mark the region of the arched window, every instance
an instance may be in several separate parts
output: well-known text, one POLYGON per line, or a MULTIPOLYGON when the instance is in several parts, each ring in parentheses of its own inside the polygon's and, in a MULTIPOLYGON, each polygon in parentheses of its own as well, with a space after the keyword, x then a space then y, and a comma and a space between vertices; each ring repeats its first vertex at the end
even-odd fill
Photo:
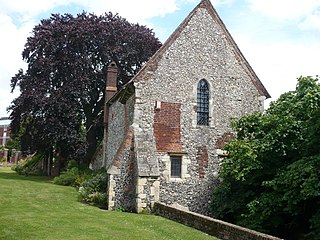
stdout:
POLYGON ((207 81, 203 79, 199 81, 197 88, 197 125, 209 125, 209 86, 207 81))

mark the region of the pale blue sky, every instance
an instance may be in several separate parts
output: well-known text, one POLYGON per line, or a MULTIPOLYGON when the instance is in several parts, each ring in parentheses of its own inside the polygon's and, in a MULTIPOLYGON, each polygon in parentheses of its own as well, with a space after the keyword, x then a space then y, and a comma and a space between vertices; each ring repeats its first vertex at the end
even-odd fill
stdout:
MULTIPOLYGON (((246 58, 272 96, 272 100, 276 99, 283 92, 294 89, 297 77, 304 75, 315 75, 319 74, 318 56, 320 52, 320 0, 211 0, 214 6, 233 37, 246 58)), ((92 12, 99 14, 110 11, 116 13, 132 22, 138 22, 154 29, 156 35, 163 43, 167 38, 188 14, 199 2, 200 0, 100 0, 0 0, 0 36, 0 117, 7 116, 6 108, 19 93, 10 94, 10 79, 17 73, 18 69, 26 67, 21 58, 21 53, 27 38, 35 25, 40 23, 41 19, 50 17, 50 13, 70 13, 75 14, 83 11, 92 12)))

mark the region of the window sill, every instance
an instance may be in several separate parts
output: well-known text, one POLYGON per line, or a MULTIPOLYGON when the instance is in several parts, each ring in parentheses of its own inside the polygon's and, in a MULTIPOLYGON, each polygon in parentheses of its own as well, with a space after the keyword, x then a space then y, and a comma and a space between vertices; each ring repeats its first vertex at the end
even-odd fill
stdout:
POLYGON ((169 181, 172 182, 179 182, 177 183, 182 182, 183 182, 183 179, 178 177, 170 177, 169 181))

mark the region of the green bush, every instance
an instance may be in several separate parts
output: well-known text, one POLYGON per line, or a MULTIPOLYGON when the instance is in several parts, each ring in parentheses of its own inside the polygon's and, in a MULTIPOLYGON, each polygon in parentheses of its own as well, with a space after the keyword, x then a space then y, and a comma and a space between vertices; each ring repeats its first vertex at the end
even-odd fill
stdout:
POLYGON ((223 180, 214 190, 212 201, 212 207, 213 217, 287 239, 305 239, 320 240, 320 147, 320 78, 300 77, 296 86, 296 90, 282 94, 264 113, 256 113, 245 116, 233 122, 232 126, 238 138, 224 146, 229 156, 219 161, 220 169, 219 178, 223 180))
POLYGON ((92 172, 89 168, 77 163, 76 161, 72 160, 68 162, 67 166, 67 170, 63 172, 57 177, 54 178, 53 183, 59 185, 79 187, 83 181, 84 181, 92 177, 92 172))
POLYGON ((71 186, 78 188, 79 193, 79 197, 82 202, 101 208, 105 208, 107 201, 106 187, 107 181, 107 175, 105 170, 103 169, 93 174, 92 170, 72 160, 67 163, 67 170, 61 173, 60 176, 54 178, 53 183, 58 185, 71 186))
POLYGON ((114 209, 114 211, 119 212, 127 212, 127 210, 125 208, 121 207, 114 209))
POLYGON ((73 168, 69 170, 61 173, 61 174, 53 179, 53 183, 58 185, 69 186, 75 186, 76 180, 78 178, 79 174, 79 170, 77 168, 73 168))
POLYGON ((151 214, 150 211, 149 211, 145 209, 142 210, 138 213, 141 214, 151 214))
POLYGON ((74 186, 78 188, 80 187, 83 182, 93 177, 94 176, 93 173, 88 171, 89 172, 83 172, 82 174, 78 175, 76 179, 75 178, 75 182, 74 186))
POLYGON ((42 169, 36 168, 31 168, 33 169, 29 169, 27 173, 27 175, 34 176, 42 176, 46 175, 42 169))
POLYGON ((11 169, 16 172, 20 175, 24 175, 25 173, 24 165, 25 165, 26 160, 22 159, 18 162, 18 164, 12 166, 11 169))
POLYGON ((1 159, 2 164, 3 163, 7 162, 7 157, 3 156, 1 159))
POLYGON ((12 170, 17 172, 20 175, 28 175, 39 176, 44 175, 44 173, 38 166, 39 161, 43 160, 44 154, 40 152, 36 153, 36 154, 25 159, 21 159, 17 164, 11 167, 12 170))
POLYGON ((91 205, 96 206, 100 208, 105 208, 107 203, 107 196, 106 192, 107 184, 107 175, 104 171, 104 173, 99 173, 97 174, 93 177, 84 181, 79 188, 79 191, 80 197, 82 201, 91 205))

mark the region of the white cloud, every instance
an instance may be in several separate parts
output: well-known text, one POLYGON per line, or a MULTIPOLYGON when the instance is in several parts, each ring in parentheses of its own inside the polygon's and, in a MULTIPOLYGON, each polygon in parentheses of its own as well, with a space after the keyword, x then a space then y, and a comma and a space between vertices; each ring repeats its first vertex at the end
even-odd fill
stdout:
POLYGON ((148 18, 159 16, 163 16, 166 14, 171 13, 177 10, 176 0, 135 0, 137 1, 119 0, 116 1, 112 0, 78 0, 76 4, 79 4, 86 8, 89 12, 93 12, 98 15, 110 11, 114 13, 119 13, 120 16, 124 17, 128 20, 132 22, 146 23, 148 18))
POLYGON ((34 0, 23 1, 19 0, 0 0, 0 30, 1 34, 0 43, 0 50, 1 54, 0 61, 0 117, 7 115, 6 110, 12 100, 19 93, 10 94, 10 79, 17 73, 18 69, 27 66, 22 60, 21 53, 27 38, 35 25, 39 22, 39 15, 47 14, 48 16, 55 8, 72 4, 80 5, 86 11, 101 14, 108 11, 117 12, 122 16, 133 22, 138 22, 142 24, 146 24, 149 18, 157 16, 163 16, 168 13, 172 13, 177 10, 176 0, 138 0, 134 1, 122 0, 47 0, 44 1, 34 0))
POLYGON ((301 76, 314 76, 319 74, 320 72, 318 64, 318 57, 316 53, 320 53, 320 43, 313 43, 307 44, 300 42, 295 42, 288 40, 280 42, 269 44, 254 42, 246 36, 242 35, 236 36, 236 40, 244 55, 272 97, 271 100, 275 100, 283 93, 289 91, 294 90, 297 82, 296 79, 301 76))
POLYGON ((21 54, 25 43, 26 39, 35 23, 31 21, 25 23, 18 28, 13 22, 12 18, 8 15, 0 14, 0 30, 1 34, 0 43, 0 50, 1 54, 0 61, 0 73, 1 71, 0 80, 0 116, 7 116, 6 109, 12 100, 18 94, 16 93, 11 95, 10 82, 11 77, 15 75, 19 68, 23 68, 25 64, 22 60, 21 54))
POLYGON ((317 10, 310 15, 305 18, 299 25, 300 29, 305 30, 320 30, 320 10, 317 10))
MULTIPOLYGON (((0 13, 5 14, 17 13, 23 16, 35 17, 39 14, 50 10, 60 6, 67 6, 71 4, 80 5, 84 7, 89 12, 93 11, 97 14, 103 13, 107 11, 117 12, 121 15, 131 20, 136 20, 143 21, 151 17, 158 16, 163 16, 168 13, 171 13, 177 10, 177 0, 138 0, 134 1, 128 0, 62 0, 44 0, 46 1, 32 0, 25 1, 17 0, 0 0, 0 13)), ((197 2, 197 0, 187 0, 190 2, 197 2)))
POLYGON ((232 4, 237 0, 211 0, 211 4, 212 3, 214 7, 218 5, 232 4))
MULTIPOLYGON (((26 1, 16 0, 0 0, 0 30, 1 34, 0 43, 0 50, 1 54, 0 61, 0 117, 7 115, 5 110, 15 95, 10 94, 10 80, 25 63, 21 59, 21 53, 27 37, 35 24, 39 22, 39 15, 48 14, 57 7, 79 4, 85 11, 101 14, 110 11, 118 13, 132 22, 138 22, 142 24, 147 24, 150 18, 165 15, 174 12, 188 4, 198 4, 200 0, 117 0, 30 0, 26 1)), ((238 35, 235 40, 253 68, 274 99, 284 92, 295 88, 296 78, 302 75, 315 75, 319 73, 316 53, 320 53, 320 43, 294 42, 294 39, 285 39, 280 42, 269 41, 262 41, 256 37, 259 33, 257 29, 250 34, 241 32, 241 23, 239 22, 234 30, 230 29, 231 33, 237 31, 238 35)), ((306 30, 320 29, 320 0, 243 0, 249 3, 252 10, 275 21, 290 20, 301 24, 297 27, 306 30)), ((214 6, 239 2, 234 0, 210 0, 214 6)), ((244 14, 250 14, 249 8, 244 14)), ((155 32, 159 35, 159 29, 155 32)), ((253 17, 252 21, 258 20, 253 17)), ((157 29, 157 25, 152 27, 157 29)))
POLYGON ((40 13, 48 10, 54 8, 54 7, 68 4, 71 0, 44 0, 46 1, 32 0, 25 1, 17 0, 0 0, 1 10, 0 8, 0 13, 10 14, 13 13, 18 13, 22 15, 28 15, 31 17, 37 16, 40 13))
POLYGON ((247 0, 251 5, 252 10, 257 11, 269 17, 280 19, 292 19, 302 17, 310 14, 314 11, 320 8, 320 0, 264 0, 247 0))

